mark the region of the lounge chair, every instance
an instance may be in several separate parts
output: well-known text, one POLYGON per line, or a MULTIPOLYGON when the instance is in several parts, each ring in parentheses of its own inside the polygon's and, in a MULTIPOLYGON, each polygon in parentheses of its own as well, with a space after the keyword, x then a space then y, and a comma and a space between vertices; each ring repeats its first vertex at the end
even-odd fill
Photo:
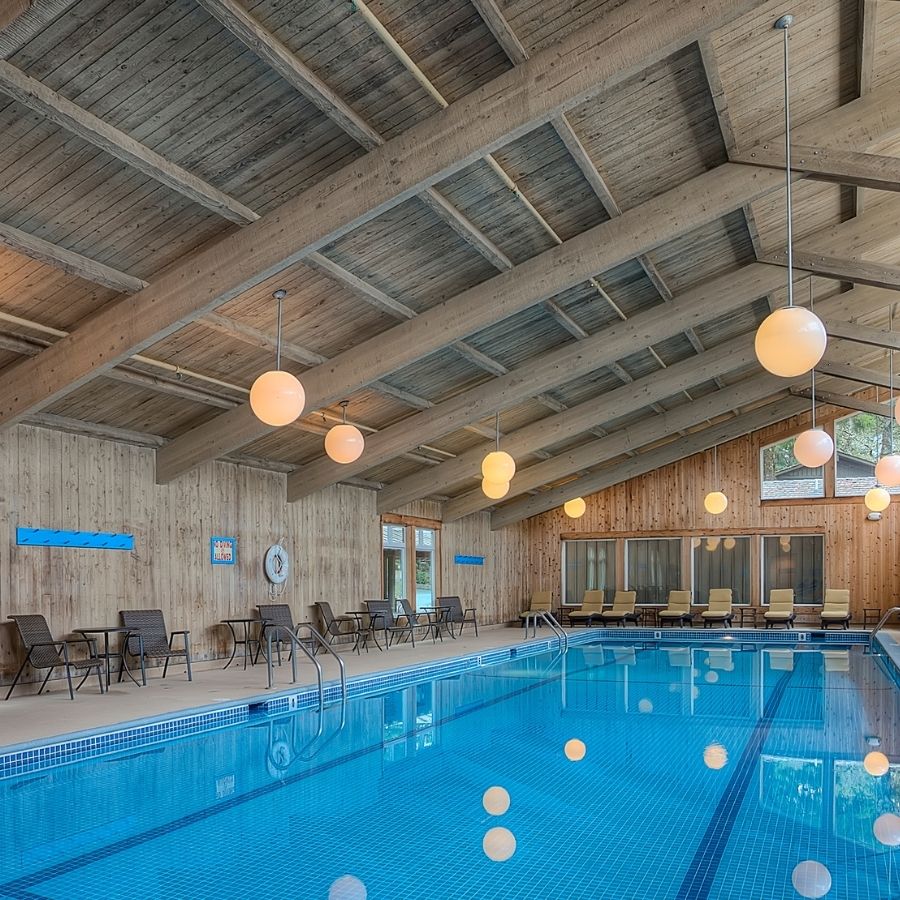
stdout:
POLYGON ((666 651, 668 659, 669 666, 676 668, 692 668, 692 656, 690 648, 673 648, 666 651))
POLYGON ((137 658, 141 658, 141 650, 143 647, 143 658, 142 662, 150 658, 165 658, 162 677, 165 678, 170 659, 181 656, 185 658, 188 682, 192 680, 190 634, 187 630, 167 632, 163 614, 158 608, 145 610, 121 610, 120 614, 123 624, 130 632, 123 655, 122 664, 119 669, 118 680, 121 681, 124 669, 124 656, 126 652, 137 658), (182 649, 177 649, 172 646, 176 635, 181 635, 183 644, 182 649), (142 641, 137 637, 136 633, 140 634, 142 641))
POLYGON ((636 625, 640 614, 635 611, 636 591, 616 591, 611 609, 600 612, 600 619, 605 624, 617 623, 624 626, 627 620, 636 625))
POLYGON ((845 629, 849 628, 851 616, 850 609, 850 591, 845 589, 826 589, 824 603, 821 612, 821 628, 826 629, 831 625, 841 626, 845 629))
POLYGON ((475 608, 463 608, 460 596, 445 596, 436 598, 436 607, 446 610, 445 621, 449 624, 452 638, 458 636, 454 631, 454 624, 459 626, 458 634, 461 635, 465 624, 473 624, 476 638, 478 634, 477 612, 475 608))
POLYGON ((574 625, 583 623, 585 627, 592 626, 594 618, 599 618, 603 611, 605 599, 605 592, 602 590, 589 590, 584 593, 582 604, 580 608, 569 613, 568 616, 570 625, 574 625))
POLYGON ((533 593, 529 608, 520 613, 520 617, 523 627, 527 627, 529 618, 534 616, 538 613, 548 613, 552 614, 552 591, 537 591, 533 593))
POLYGON ((734 664, 733 651, 726 649, 711 649, 707 651, 706 662, 710 669, 729 672, 734 671, 734 664))
POLYGON ((26 657, 9 688, 5 699, 8 700, 25 669, 29 664, 35 669, 48 669, 47 673, 37 694, 42 693, 54 669, 60 667, 65 667, 70 699, 74 699, 74 692, 79 689, 93 670, 97 672, 101 693, 106 692, 102 674, 105 662, 94 654, 92 644, 88 639, 54 640, 44 616, 39 614, 9 615, 15 623, 22 642, 27 652, 26 657), (87 645, 89 655, 87 659, 71 659, 69 653, 70 648, 77 645, 87 645), (73 669, 77 673, 83 673, 81 680, 73 691, 72 674, 73 669))
POLYGON ((677 622, 681 628, 685 623, 690 624, 692 620, 691 607, 691 591, 671 590, 668 596, 668 604, 666 608, 659 611, 657 615, 661 625, 667 623, 673 626, 677 622))
POLYGON ((766 629, 781 624, 790 629, 795 618, 794 605, 794 589, 772 589, 769 596, 769 607, 764 614, 766 629))
POLYGON ((329 645, 342 638, 350 638, 354 640, 354 648, 359 650, 359 639, 361 632, 360 618, 349 615, 335 616, 328 601, 317 601, 315 605, 319 612, 324 626, 323 635, 329 645))
POLYGON ((631 646, 623 647, 612 647, 613 661, 615 665, 620 665, 631 666, 637 664, 635 648, 631 646))
POLYGON ((705 628, 720 622, 724 627, 731 627, 733 617, 732 606, 732 590, 727 588, 710 589, 707 609, 700 613, 705 628))
POLYGON ((384 634, 386 648, 389 648, 396 636, 408 635, 414 648, 415 644, 415 624, 408 620, 403 624, 394 616, 392 600, 367 600, 366 603, 370 619, 369 628, 364 637, 364 644, 366 644, 370 634, 380 648, 375 633, 380 631, 384 634))

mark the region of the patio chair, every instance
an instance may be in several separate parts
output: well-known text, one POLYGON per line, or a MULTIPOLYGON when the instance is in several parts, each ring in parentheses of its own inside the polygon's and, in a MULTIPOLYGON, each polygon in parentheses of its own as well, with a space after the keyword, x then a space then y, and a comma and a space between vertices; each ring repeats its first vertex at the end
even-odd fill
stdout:
MULTIPOLYGON (((262 623, 259 636, 260 652, 264 651, 267 646, 268 634, 271 633, 273 644, 277 649, 279 665, 282 661, 281 656, 283 647, 286 642, 289 646, 288 657, 289 661, 293 652, 293 642, 288 634, 301 641, 299 629, 303 623, 294 624, 292 611, 288 604, 258 604, 257 608, 260 619, 262 623)), ((315 655, 317 648, 316 643, 310 639, 303 639, 310 652, 315 655)))
POLYGON ((585 627, 590 627, 593 623, 594 618, 599 617, 603 610, 605 601, 605 592, 602 590, 589 590, 584 593, 582 604, 579 609, 571 611, 568 615, 570 625, 574 625, 583 623, 585 627))
POLYGON ((776 625, 781 624, 788 628, 792 628, 792 624, 795 618, 794 605, 794 589, 772 589, 769 596, 769 609, 764 613, 765 625, 767 629, 776 625))
POLYGON ((370 619, 369 628, 363 639, 365 644, 370 634, 377 643, 376 632, 382 632, 385 639, 386 648, 389 648, 396 636, 407 635, 415 648, 415 625, 408 619, 405 624, 398 622, 394 615, 393 608, 393 601, 387 600, 366 600, 366 604, 370 619))
POLYGON ((165 678, 170 660, 174 657, 185 657, 188 681, 192 681, 190 634, 188 630, 173 631, 168 634, 162 610, 157 609, 146 609, 142 610, 120 610, 123 625, 130 631, 119 670, 118 681, 122 680, 124 668, 124 656, 126 652, 137 658, 141 658, 141 642, 137 636, 138 632, 143 641, 143 661, 152 658, 161 658, 165 660, 162 677, 165 678), (173 642, 176 635, 180 635, 182 639, 182 649, 173 648, 173 642))
POLYGON ((727 588, 710 589, 707 609, 700 613, 704 623, 704 628, 709 627, 713 624, 721 623, 725 627, 730 627, 733 619, 732 604, 732 590, 727 588))
POLYGON ((638 623, 639 613, 635 612, 636 591, 616 591, 614 595, 613 604, 611 608, 600 613, 600 619, 605 624, 615 623, 624 627, 626 621, 630 621, 634 624, 638 623))
POLYGON ((530 605, 527 609, 520 613, 520 617, 523 627, 527 627, 529 617, 541 612, 546 613, 552 613, 552 591, 537 591, 533 593, 530 605))
POLYGON ((826 589, 823 607, 820 614, 821 618, 821 628, 826 629, 831 625, 838 625, 848 630, 851 618, 850 607, 850 591, 843 589, 826 589))
POLYGON ((460 596, 446 596, 436 598, 436 607, 446 609, 445 620, 449 625, 452 637, 457 637, 452 626, 459 625, 458 635, 461 635, 465 624, 473 624, 476 638, 478 634, 477 612, 475 608, 463 608, 460 596))
POLYGON ((418 612, 413 609, 409 601, 405 599, 399 599, 397 602, 401 605, 402 613, 397 619, 405 619, 407 623, 411 623, 413 631, 418 628, 423 630, 426 635, 430 634, 432 638, 433 643, 436 643, 436 636, 440 637, 443 644, 443 637, 438 626, 436 621, 426 612, 418 612))
POLYGON ((39 614, 9 615, 15 623, 20 637, 27 652, 26 657, 18 671, 5 697, 8 700, 28 664, 35 669, 48 669, 38 693, 42 693, 54 669, 61 667, 65 668, 70 698, 74 700, 74 691, 79 689, 93 670, 97 672, 101 693, 106 692, 102 674, 105 662, 94 654, 92 644, 88 639, 54 640, 52 636, 44 616, 39 614), (72 659, 69 655, 69 648, 78 645, 87 645, 89 654, 88 659, 72 659), (85 673, 73 691, 72 674, 73 670, 78 673, 85 673))
POLYGON ((323 636, 329 645, 342 638, 348 637, 354 640, 355 649, 358 649, 361 626, 359 618, 354 616, 348 615, 335 616, 328 601, 317 601, 315 605, 319 612, 323 625, 323 636))
POLYGON ((691 606, 691 591, 671 590, 668 596, 668 606, 657 613, 660 625, 667 623, 673 626, 678 623, 679 627, 683 627, 686 621, 689 625, 692 621, 691 606))

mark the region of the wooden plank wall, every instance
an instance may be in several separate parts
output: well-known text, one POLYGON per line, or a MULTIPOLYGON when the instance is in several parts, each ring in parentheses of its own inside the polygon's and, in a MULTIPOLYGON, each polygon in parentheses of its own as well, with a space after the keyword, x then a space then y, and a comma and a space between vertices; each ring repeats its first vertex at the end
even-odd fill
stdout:
MULTIPOLYGON (((282 540, 291 552, 292 574, 282 599, 291 605, 297 618, 312 618, 311 604, 320 599, 330 601, 336 612, 360 608, 364 599, 380 596, 380 530, 374 491, 336 485, 294 504, 285 503, 284 475, 226 463, 209 464, 168 486, 155 485, 153 452, 143 448, 20 425, 0 438, 0 626, 0 676, 8 681, 20 658, 19 642, 6 618, 10 613, 42 612, 58 637, 77 627, 118 623, 119 609, 142 606, 163 608, 169 628, 190 628, 198 659, 225 655, 227 629, 215 623, 230 616, 242 616, 268 596, 261 563, 266 547, 282 540), (134 533, 134 552, 24 547, 14 545, 18 525, 134 533), (215 534, 238 538, 238 563, 235 567, 210 565, 209 538, 215 534)), ((492 534, 487 513, 445 527, 443 588, 479 605, 482 622, 507 621, 520 600, 527 552, 524 527, 492 534), (451 564, 454 552, 486 556, 489 564, 476 572, 451 564)), ((440 513, 436 503, 421 514, 440 513)))
POLYGON ((730 500, 727 511, 719 516, 710 516, 703 508, 704 493, 712 489, 713 466, 711 453, 699 454, 585 498, 587 509, 581 520, 568 519, 560 508, 527 520, 530 536, 529 590, 552 589, 558 603, 561 589, 561 535, 579 533, 640 533, 665 530, 782 529, 789 533, 823 528, 826 536, 826 586, 850 588, 854 621, 862 621, 863 606, 887 608, 895 603, 900 587, 897 528, 900 523, 900 497, 896 497, 879 522, 868 521, 861 497, 809 501, 759 502, 759 450, 763 446, 802 430, 808 424, 795 419, 720 446, 718 451, 722 488, 730 500))

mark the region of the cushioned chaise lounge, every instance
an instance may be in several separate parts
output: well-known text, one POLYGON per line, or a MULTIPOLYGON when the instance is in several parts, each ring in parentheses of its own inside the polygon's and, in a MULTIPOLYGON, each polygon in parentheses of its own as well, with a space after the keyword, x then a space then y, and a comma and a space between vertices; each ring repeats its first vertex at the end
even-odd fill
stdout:
POLYGON ((821 612, 821 628, 826 629, 831 625, 837 625, 845 629, 849 628, 851 616, 850 611, 850 591, 845 589, 826 589, 824 603, 821 612))
POLYGON ((571 625, 582 624, 587 628, 593 624, 595 619, 599 619, 603 611, 605 600, 605 592, 602 590, 589 590, 584 593, 582 604, 580 608, 569 613, 569 621, 571 625))
POLYGON ((520 614, 520 619, 524 628, 527 626, 529 617, 539 613, 551 613, 552 595, 552 591, 535 591, 532 596, 529 607, 520 614))
POLYGON ((616 591, 612 607, 600 613, 600 620, 605 624, 616 624, 624 626, 629 621, 636 624, 640 615, 635 611, 636 591, 616 591))
POLYGON ((733 616, 732 607, 732 590, 727 588, 710 589, 707 609, 700 613, 705 628, 715 624, 722 624, 724 628, 731 626, 733 616))
POLYGON ((779 625, 783 625, 787 628, 791 628, 795 618, 794 605, 794 589, 772 589, 769 596, 769 609, 764 613, 765 625, 766 629, 779 625))
POLYGON ((667 607, 659 611, 657 615, 661 625, 667 623, 673 626, 677 623, 681 628, 685 623, 690 624, 692 620, 691 609, 691 591, 674 590, 669 593, 667 607))

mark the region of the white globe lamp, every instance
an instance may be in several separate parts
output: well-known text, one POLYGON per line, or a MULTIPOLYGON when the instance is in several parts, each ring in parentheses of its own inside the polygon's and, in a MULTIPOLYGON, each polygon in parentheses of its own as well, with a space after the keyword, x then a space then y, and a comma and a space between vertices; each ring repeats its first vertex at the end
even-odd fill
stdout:
POLYGON ((802 307, 789 306, 773 311, 760 325, 755 338, 755 352, 760 363, 768 372, 783 377, 798 377, 812 370, 824 355, 827 343, 827 334, 822 321, 811 311, 802 307))
POLYGON ((713 491, 706 494, 704 501, 704 507, 707 512, 713 515, 718 515, 724 512, 728 505, 728 498, 722 491, 713 491))
POLYGON ((806 467, 814 469, 824 465, 832 458, 834 451, 834 442, 828 433, 821 429, 813 428, 805 431, 798 435, 794 442, 793 453, 797 462, 806 467))
POLYGON ((515 474, 516 464, 512 456, 504 451, 497 450, 489 453, 482 462, 482 475, 487 480, 498 483, 509 482, 515 474))
POLYGON ((335 462, 341 464, 349 464, 358 460, 364 451, 365 441, 360 430, 355 426, 346 422, 346 413, 348 401, 341 401, 343 413, 343 422, 330 428, 325 437, 325 452, 335 462))
POLYGON ((888 487, 895 487, 900 486, 900 455, 894 454, 889 454, 879 459, 875 467, 875 478, 882 485, 888 487))
POLYGON ((282 427, 296 420, 302 412, 305 404, 305 392, 299 380, 290 373, 282 370, 270 370, 259 376, 254 382, 250 391, 250 406, 255 416, 265 424, 275 427, 282 427))
POLYGON ((482 491, 487 498, 498 500, 506 496, 509 490, 509 482, 502 481, 497 482, 484 478, 482 481, 482 491))
POLYGON ((563 508, 566 515, 570 518, 577 519, 583 516, 586 510, 586 504, 582 497, 577 497, 567 501, 566 501, 563 508))
POLYGON ((874 487, 865 494, 864 501, 866 508, 873 512, 882 512, 890 505, 891 499, 890 495, 887 490, 881 487, 874 487))

